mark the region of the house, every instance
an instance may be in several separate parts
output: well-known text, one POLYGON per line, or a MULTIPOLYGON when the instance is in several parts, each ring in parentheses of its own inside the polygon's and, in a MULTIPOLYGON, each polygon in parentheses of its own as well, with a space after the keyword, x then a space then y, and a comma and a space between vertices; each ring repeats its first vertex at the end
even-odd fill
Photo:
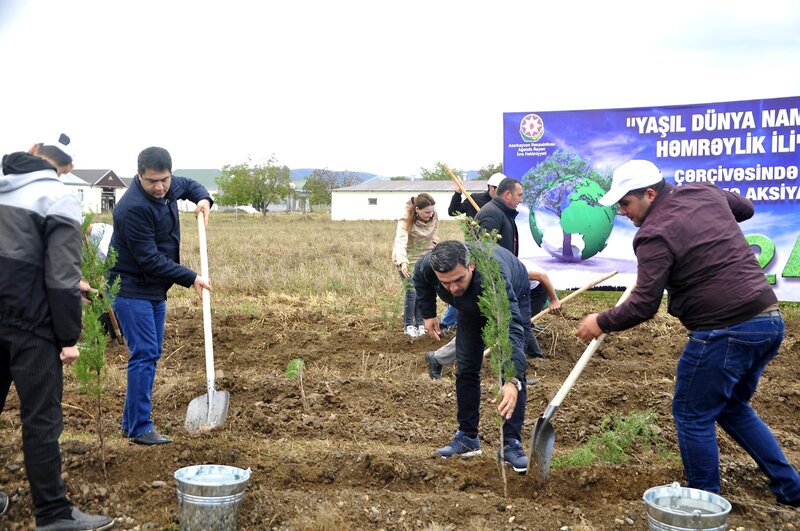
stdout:
POLYGON ((106 213, 112 210, 127 188, 126 184, 113 170, 107 169, 90 170, 74 170, 69 174, 62 176, 62 180, 80 200, 83 212, 106 213))
MULTIPOLYGON (((373 179, 356 185, 339 188, 332 191, 331 220, 386 220, 399 219, 405 215, 406 203, 413 197, 425 191, 434 198, 437 215, 441 219, 449 219, 447 211, 454 192, 453 181, 437 180, 394 180, 388 181, 373 179)), ((464 181, 464 188, 471 193, 486 191, 487 180, 464 181)))

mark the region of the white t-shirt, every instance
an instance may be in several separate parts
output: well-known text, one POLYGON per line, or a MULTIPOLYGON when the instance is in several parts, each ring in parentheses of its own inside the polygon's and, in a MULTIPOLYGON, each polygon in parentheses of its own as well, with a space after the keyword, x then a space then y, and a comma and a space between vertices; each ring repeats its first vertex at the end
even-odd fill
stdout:
MULTIPOLYGON (((544 270, 537 266, 534 262, 529 259, 519 259, 525 266, 528 271, 532 271, 540 273, 544 273, 544 270)), ((537 280, 530 280, 530 289, 532 290, 537 287, 541 283, 537 280)))
POLYGON ((104 261, 107 257, 108 251, 113 231, 113 226, 105 223, 92 223, 90 237, 92 242, 97 245, 98 250, 98 254, 104 261))

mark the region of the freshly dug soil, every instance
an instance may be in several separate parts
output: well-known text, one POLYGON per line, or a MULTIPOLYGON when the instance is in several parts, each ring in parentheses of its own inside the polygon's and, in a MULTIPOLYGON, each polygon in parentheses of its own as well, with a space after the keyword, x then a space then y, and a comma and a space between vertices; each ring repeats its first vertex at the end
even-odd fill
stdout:
MULTIPOLYGON (((253 470, 239 518, 240 529, 647 529, 642 493, 650 487, 684 480, 670 410, 675 367, 685 339, 685 329, 661 311, 655 319, 630 331, 609 335, 555 416, 555 457, 563 456, 597 434, 604 415, 650 410, 657 413, 662 446, 635 446, 627 463, 553 468, 543 487, 507 468, 509 496, 505 497, 496 457, 498 434, 490 401, 493 378, 485 363, 481 442, 485 453, 480 458, 442 460, 433 451, 447 442, 456 430, 453 368, 445 368, 443 380, 430 381, 422 354, 438 345, 429 338, 410 339, 381 319, 327 314, 288 298, 260 315, 214 313, 214 338, 218 388, 231 392, 230 412, 222 429, 191 435, 182 428, 189 402, 205 392, 202 316, 200 307, 177 307, 169 310, 165 342, 154 393, 154 419, 158 429, 176 441, 164 447, 140 447, 122 437, 117 426, 124 397, 126 349, 114 343, 109 349, 108 394, 103 398, 106 478, 96 433, 96 404, 78 391, 74 377, 68 369, 64 403, 63 471, 74 503, 86 512, 101 511, 116 518, 118 529, 178 529, 178 508, 173 472, 184 466, 214 462, 253 470), (302 357, 306 368, 302 384, 309 408, 304 409, 299 382, 284 375, 288 361, 302 357)), ((730 530, 798 529, 800 511, 777 505, 763 476, 749 457, 720 431, 723 495, 734 505, 728 521, 730 530)), ((775 433, 792 463, 800 463, 800 321, 787 319, 787 334, 780 356, 766 369, 753 405, 775 433)), ((528 376, 541 382, 529 388, 525 438, 587 345, 574 336, 575 325, 589 306, 577 302, 562 316, 545 316, 539 339, 548 358, 531 361, 528 376)), ((13 497, 9 511, 0 521, 2 529, 30 529, 34 518, 22 457, 18 402, 12 389, 0 427, 0 486, 13 497)))

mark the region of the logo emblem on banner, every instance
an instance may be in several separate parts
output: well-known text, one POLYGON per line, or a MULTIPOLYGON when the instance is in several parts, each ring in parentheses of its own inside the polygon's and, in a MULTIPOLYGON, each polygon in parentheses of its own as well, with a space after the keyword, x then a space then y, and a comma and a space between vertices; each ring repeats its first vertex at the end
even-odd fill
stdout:
POLYGON ((542 119, 537 115, 532 113, 527 115, 521 120, 519 132, 522 138, 525 142, 537 142, 544 135, 544 124, 542 119))

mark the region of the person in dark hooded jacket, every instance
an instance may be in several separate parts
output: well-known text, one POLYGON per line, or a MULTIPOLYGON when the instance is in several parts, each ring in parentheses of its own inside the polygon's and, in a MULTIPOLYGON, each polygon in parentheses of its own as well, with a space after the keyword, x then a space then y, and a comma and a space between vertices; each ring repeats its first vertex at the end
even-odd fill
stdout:
MULTIPOLYGON (((77 198, 66 189, 59 176, 72 170, 72 157, 65 151, 70 139, 63 134, 56 144, 36 144, 27 152, 14 152, 2 158, 3 175, 0 179, 0 412, 3 408, 13 380, 19 398, 25 468, 35 509, 36 529, 107 529, 113 525, 112 518, 86 514, 75 508, 67 497, 67 487, 62 478, 59 438, 63 430, 63 364, 72 365, 80 355, 77 344, 81 331, 81 207, 77 198)), ((8 497, 0 492, 0 510, 7 509, 8 497)))

